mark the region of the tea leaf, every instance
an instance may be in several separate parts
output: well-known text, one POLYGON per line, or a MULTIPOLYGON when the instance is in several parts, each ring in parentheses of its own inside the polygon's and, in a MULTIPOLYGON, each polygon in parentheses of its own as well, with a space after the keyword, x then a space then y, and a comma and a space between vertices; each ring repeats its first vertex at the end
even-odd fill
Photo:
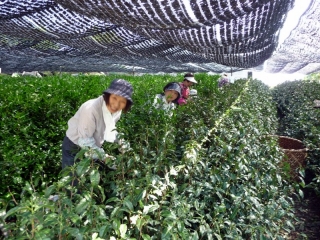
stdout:
POLYGON ((82 198, 78 205, 76 206, 75 210, 77 214, 82 214, 88 207, 90 203, 86 198, 82 198))
POLYGON ((94 169, 93 169, 90 174, 90 180, 93 186, 97 186, 99 184, 100 178, 100 174, 98 170, 94 169))

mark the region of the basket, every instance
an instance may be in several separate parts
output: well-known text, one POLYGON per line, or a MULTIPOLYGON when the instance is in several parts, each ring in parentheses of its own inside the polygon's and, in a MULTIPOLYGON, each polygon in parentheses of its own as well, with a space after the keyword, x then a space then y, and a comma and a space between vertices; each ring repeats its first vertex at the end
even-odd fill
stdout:
MULTIPOLYGON (((297 139, 292 138, 284 136, 278 136, 278 141, 280 148, 284 151, 285 157, 284 155, 283 162, 289 163, 290 167, 290 175, 292 179, 293 180, 298 181, 299 179, 299 169, 304 168, 306 164, 306 160, 308 149, 304 146, 303 142, 297 139)), ((285 164, 281 164, 282 166, 285 164)))

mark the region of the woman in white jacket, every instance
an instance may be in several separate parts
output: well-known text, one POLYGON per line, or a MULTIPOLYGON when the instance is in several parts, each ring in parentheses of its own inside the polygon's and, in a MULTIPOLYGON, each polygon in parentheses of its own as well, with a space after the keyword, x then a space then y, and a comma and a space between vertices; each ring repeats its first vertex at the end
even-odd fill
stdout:
POLYGON ((104 90, 102 95, 97 98, 89 100, 82 104, 76 113, 68 122, 68 128, 62 144, 62 168, 70 166, 74 164, 76 154, 83 148, 91 150, 91 157, 94 159, 100 159, 104 160, 107 156, 102 147, 103 141, 116 142, 116 137, 115 124, 120 118, 122 112, 126 113, 129 111, 133 103, 132 98, 133 88, 131 84, 125 80, 121 79, 114 79, 111 83, 108 89, 104 90))
POLYGON ((163 92, 162 94, 157 94, 155 97, 153 105, 155 107, 153 108, 165 110, 171 117, 172 113, 171 109, 172 110, 176 108, 177 102, 181 95, 181 88, 178 82, 170 82, 164 87, 163 92))

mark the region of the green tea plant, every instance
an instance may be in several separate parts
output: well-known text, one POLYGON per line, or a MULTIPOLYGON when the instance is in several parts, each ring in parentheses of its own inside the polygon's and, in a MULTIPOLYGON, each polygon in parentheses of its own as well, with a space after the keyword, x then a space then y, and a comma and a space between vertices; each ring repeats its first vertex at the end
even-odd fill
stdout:
MULTIPOLYGON (((221 90, 217 89, 217 77, 200 74, 195 77, 200 84, 195 86, 198 91, 198 97, 190 100, 188 104, 177 108, 170 118, 164 111, 153 109, 152 104, 155 94, 160 93, 165 84, 178 79, 171 76, 153 76, 147 75, 140 77, 114 75, 106 77, 81 76, 76 78, 69 76, 54 77, 43 80, 21 78, 5 84, 8 93, 17 84, 26 92, 32 90, 18 82, 28 82, 37 88, 43 85, 43 90, 38 92, 39 101, 31 99, 23 105, 27 112, 21 110, 13 116, 21 116, 20 127, 30 123, 30 128, 37 130, 38 137, 34 140, 27 127, 25 134, 29 134, 31 140, 51 144, 45 155, 21 163, 22 158, 9 148, 19 141, 11 136, 16 122, 10 122, 8 117, 4 124, 6 142, 1 144, 1 165, 6 166, 4 174, 11 171, 11 179, 22 179, 19 184, 14 185, 7 181, 9 191, 2 187, 1 202, 1 220, 9 238, 22 239, 182 239, 282 239, 284 232, 289 232, 293 228, 291 221, 294 216, 292 210, 292 186, 284 178, 285 174, 278 166, 283 156, 275 140, 267 136, 274 134, 278 127, 275 106, 269 88, 257 80, 239 80, 221 90), (117 128, 123 138, 130 143, 131 151, 121 154, 116 144, 109 144, 104 147, 107 153, 116 157, 103 163, 84 157, 85 150, 78 154, 79 161, 73 166, 60 171, 60 145, 66 129, 66 121, 71 117, 82 102, 99 95, 111 80, 118 77, 126 79, 134 85, 133 110, 122 116, 117 128), (52 110, 40 123, 28 114, 28 110, 42 113, 52 110), (26 168, 33 177, 21 176, 21 172, 15 173, 13 166, 21 171, 21 166, 26 168), (54 85, 55 94, 48 98, 47 93, 48 85, 54 85), (34 171, 33 165, 39 165, 43 171, 34 171), (71 182, 77 182, 77 187, 71 187, 71 182), (116 169, 109 169, 108 165, 115 165, 116 169), (52 138, 47 138, 51 130, 52 138), (10 164, 10 155, 14 163, 10 164)), ((1 105, 6 114, 12 114, 13 98, 5 105, 1 105)), ((21 141, 21 148, 28 146, 28 141, 21 141)), ((21 140, 23 135, 15 134, 21 140)), ((5 98, 1 98, 1 103, 5 102, 5 98)))
POLYGON ((277 123, 275 116, 275 109, 271 96, 266 88, 255 82, 251 82, 234 103, 220 118, 216 120, 216 125, 211 129, 209 134, 202 142, 202 150, 193 149, 193 153, 198 151, 199 159, 196 166, 187 171, 188 167, 186 167, 184 178, 189 179, 189 184, 184 186, 180 195, 193 196, 188 198, 190 206, 194 206, 187 219, 192 219, 192 227, 198 230, 201 237, 212 238, 229 237, 233 239, 252 238, 273 238, 280 235, 281 230, 285 229, 289 231, 293 227, 290 221, 284 219, 292 217, 292 212, 288 211, 288 207, 292 204, 292 200, 287 196, 291 189, 282 184, 281 175, 277 166, 281 159, 281 155, 276 142, 268 140, 264 137, 276 131, 277 123), (269 219, 276 222, 271 223, 269 219), (284 214, 275 214, 280 212, 284 214))

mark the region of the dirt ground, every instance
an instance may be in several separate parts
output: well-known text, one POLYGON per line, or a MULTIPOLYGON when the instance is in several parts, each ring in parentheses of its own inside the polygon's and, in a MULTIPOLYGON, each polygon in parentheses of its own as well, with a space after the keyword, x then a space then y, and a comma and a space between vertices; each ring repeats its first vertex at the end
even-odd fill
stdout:
POLYGON ((320 197, 312 193, 306 193, 304 200, 295 200, 295 207, 297 220, 294 225, 295 225, 295 231, 291 232, 288 239, 293 240, 320 240, 320 197))

